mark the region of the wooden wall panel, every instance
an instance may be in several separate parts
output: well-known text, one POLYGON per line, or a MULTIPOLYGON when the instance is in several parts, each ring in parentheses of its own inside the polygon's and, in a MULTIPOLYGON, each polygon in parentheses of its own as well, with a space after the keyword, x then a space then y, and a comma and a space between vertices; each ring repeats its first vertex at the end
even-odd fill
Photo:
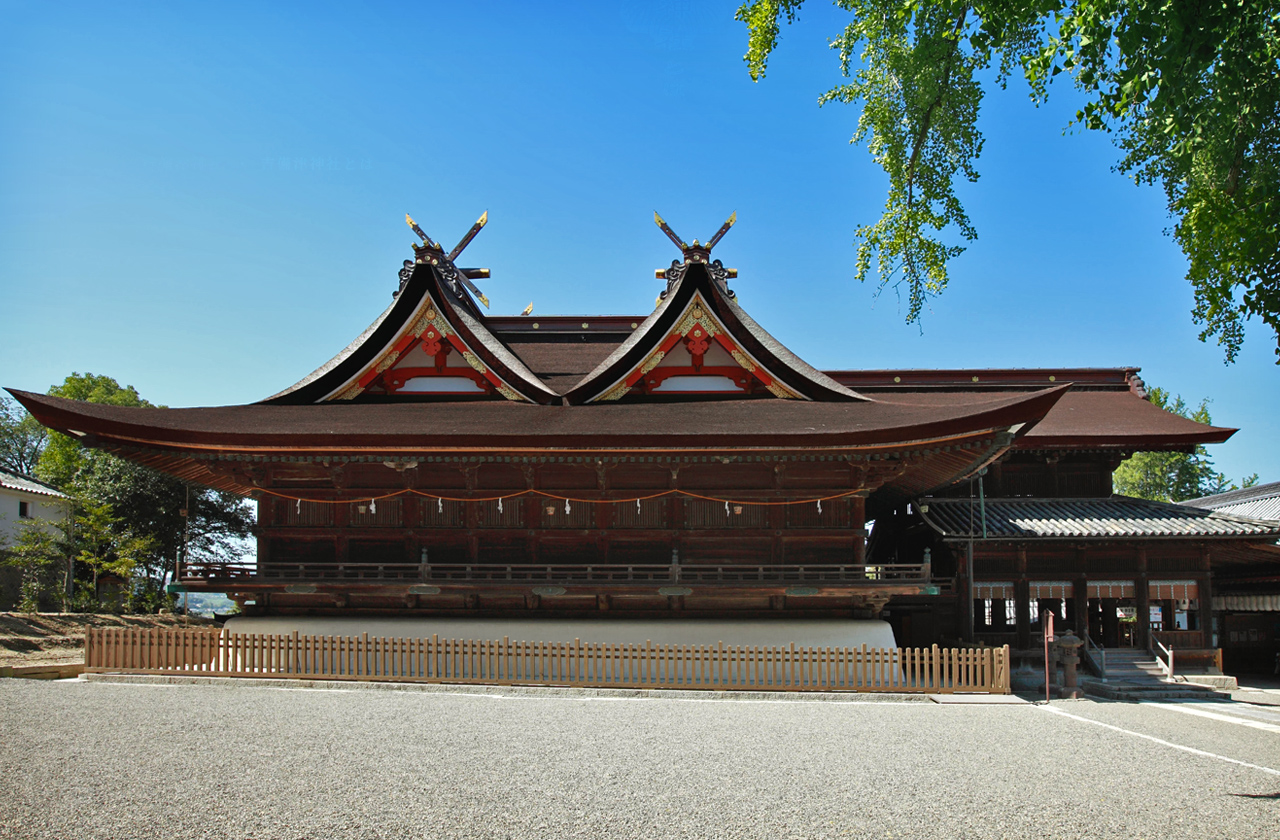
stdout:
POLYGON ((613 489, 640 489, 657 490, 666 489, 670 486, 671 474, 669 467, 652 464, 620 464, 609 470, 607 477, 608 486, 613 489))
MULTIPOLYGON (((466 478, 464 472, 457 467, 439 464, 419 463, 418 467, 405 473, 413 480, 415 487, 422 489, 457 490, 466 488, 466 478)), ((448 495, 457 495, 456 492, 448 495)))
POLYGON ((466 519, 466 503, 452 500, 433 499, 424 497, 419 500, 420 520, 419 524, 426 527, 451 528, 460 528, 465 527, 466 519))
POLYGON ((816 503, 785 506, 787 528, 818 528, 831 529, 851 527, 851 499, 845 498, 830 500, 822 503, 822 508, 820 512, 816 503))
POLYGON ((353 539, 349 541, 348 556, 348 561, 352 563, 390 565, 406 565, 411 563, 416 564, 419 558, 409 558, 406 544, 402 541, 353 539))
POLYGON ((693 490, 716 491, 720 495, 732 490, 751 489, 772 489, 774 485, 774 470, 772 465, 767 463, 698 463, 684 466, 680 470, 678 482, 680 487, 693 490))
POLYGON ((482 490, 524 490, 528 485, 523 471, 517 464, 481 464, 477 469, 476 475, 477 489, 482 490))
POLYGON ((611 505, 611 527, 623 529, 637 528, 652 529, 662 529, 667 527, 667 503, 664 498, 641 500, 638 505, 632 502, 611 505))
POLYGON ((477 526, 485 528, 524 528, 524 502, 523 497, 503 500, 500 512, 498 500, 470 502, 477 510, 477 526))
POLYGON ((684 538, 680 558, 681 564, 693 565, 702 564, 738 564, 759 565, 770 564, 772 556, 772 538, 732 537, 727 536, 717 537, 692 535, 684 538))
POLYGON ((537 563, 552 565, 599 563, 605 562, 605 557, 599 545, 593 540, 586 540, 550 535, 541 535, 537 541, 537 563))
POLYGON ((842 462, 799 462, 786 464, 785 469, 779 471, 779 484, 782 488, 793 489, 816 489, 849 488, 851 481, 851 470, 849 464, 842 462))
POLYGON ((403 500, 398 498, 380 500, 376 505, 371 505, 365 501, 354 502, 349 505, 348 518, 348 527, 363 528, 398 527, 402 525, 402 518, 403 500))
POLYGON ((767 527, 767 508, 756 505, 735 505, 701 499, 685 499, 685 519, 687 527, 693 529, 758 529, 767 527))
POLYGON ((528 556, 527 544, 524 537, 513 535, 509 537, 503 535, 485 534, 480 537, 476 559, 478 563, 503 565, 536 562, 528 556))
POLYGON ((856 563, 856 558, 854 537, 851 535, 842 537, 797 537, 789 536, 782 539, 783 557, 780 562, 786 565, 824 564, 839 565, 850 565, 856 563))
POLYGON ((594 467, 586 465, 558 464, 548 464, 537 467, 536 485, 539 489, 552 490, 595 490, 598 486, 598 473, 594 467))

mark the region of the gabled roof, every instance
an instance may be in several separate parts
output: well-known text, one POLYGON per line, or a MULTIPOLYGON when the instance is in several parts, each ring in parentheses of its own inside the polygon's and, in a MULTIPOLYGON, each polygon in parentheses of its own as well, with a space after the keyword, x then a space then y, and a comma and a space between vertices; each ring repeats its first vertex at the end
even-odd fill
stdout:
POLYGON ((45 496, 60 498, 66 498, 64 494, 52 486, 24 474, 0 469, 0 487, 11 490, 45 496))
POLYGON ((917 505, 923 520, 946 539, 982 538, 981 515, 985 507, 986 539, 1079 539, 1092 540, 1138 538, 1274 538, 1280 535, 1280 522, 1270 522, 1125 496, 1113 496, 1109 498, 987 499, 983 505, 969 499, 943 498, 920 499, 917 505))
POLYGON ((1280 520, 1280 481, 1179 502, 1179 504, 1190 507, 1219 511, 1219 512, 1265 520, 1280 520))
POLYGON ((661 382, 647 378, 667 360, 667 354, 674 350, 693 357, 695 372, 702 366, 703 353, 718 352, 727 363, 715 368, 716 374, 735 379, 747 390, 766 391, 779 398, 818 401, 860 401, 866 399, 802 361, 752 319, 723 288, 723 281, 715 280, 706 262, 687 262, 667 272, 679 274, 655 310, 618 347, 564 396, 571 405, 622 399, 640 392, 661 390, 661 382))
POLYGON ((462 358, 468 368, 460 372, 488 383, 485 389, 508 400, 548 403, 558 398, 527 366, 485 327, 465 289, 449 280, 459 270, 440 254, 438 265, 417 262, 393 304, 345 350, 291 387, 261 402, 298 405, 369 398, 371 386, 376 386, 417 348, 432 347, 462 358))

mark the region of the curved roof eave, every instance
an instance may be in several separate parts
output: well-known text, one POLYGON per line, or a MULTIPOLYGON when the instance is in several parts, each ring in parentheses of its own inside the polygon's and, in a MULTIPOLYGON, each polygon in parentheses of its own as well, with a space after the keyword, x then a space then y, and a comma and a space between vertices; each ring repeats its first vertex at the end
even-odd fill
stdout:
POLYGON ((320 405, 254 405, 179 409, 133 408, 94 404, 18 391, 10 391, 42 424, 68 434, 141 446, 208 452, 321 451, 437 451, 472 448, 494 449, 643 448, 664 449, 838 447, 842 448, 911 446, 1013 429, 1020 434, 1042 418, 1065 391, 1063 387, 943 410, 870 402, 818 402, 787 400, 739 400, 712 402, 601 404, 589 406, 543 406, 505 401, 420 403, 328 403, 320 405))

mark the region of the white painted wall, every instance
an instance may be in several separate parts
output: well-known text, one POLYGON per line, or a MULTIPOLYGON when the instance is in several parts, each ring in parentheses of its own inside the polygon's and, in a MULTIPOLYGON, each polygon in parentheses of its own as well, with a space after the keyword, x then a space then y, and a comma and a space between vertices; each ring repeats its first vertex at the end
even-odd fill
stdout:
POLYGON ((31 519, 42 520, 60 529, 65 525, 67 514, 67 501, 61 498, 26 492, 12 488, 0 486, 0 546, 12 545, 17 539, 24 520, 19 517, 20 502, 28 502, 31 519))

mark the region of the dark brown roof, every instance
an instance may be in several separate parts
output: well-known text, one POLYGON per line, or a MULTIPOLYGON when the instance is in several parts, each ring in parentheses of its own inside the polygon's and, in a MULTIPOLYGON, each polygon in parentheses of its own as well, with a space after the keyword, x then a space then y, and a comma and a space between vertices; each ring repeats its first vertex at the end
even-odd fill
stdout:
POLYGON ((864 398, 802 361, 758 324, 713 281, 704 263, 687 263, 680 278, 661 301, 659 305, 619 347, 563 396, 571 403, 583 404, 598 400, 653 354, 676 326, 696 297, 701 299, 718 322, 723 324, 733 342, 756 359, 769 375, 806 400, 831 401, 856 401, 864 398))
MULTIPOLYGON (((1156 450, 1185 450, 1196 445, 1223 442, 1235 433, 1235 429, 1204 425, 1163 410, 1128 390, 1079 391, 1073 386, 1040 423, 1019 439, 1016 449, 1101 449, 1123 451, 1156 450)), ((986 399, 1003 399, 1017 392, 1031 393, 1022 389, 964 390, 940 390, 883 392, 874 394, 877 401, 936 408, 960 404, 975 405, 986 399)))
POLYGON ((567 341, 544 340, 539 342, 527 341, 509 341, 507 346, 550 388, 560 394, 565 393, 618 348, 620 341, 571 340, 567 341))
POLYGON ((18 391, 9 391, 43 424, 66 433, 142 446, 228 451, 305 450, 372 448, 429 450, 473 447, 490 448, 608 448, 847 447, 898 445, 970 435, 1038 422, 1063 395, 1064 388, 933 406, 891 401, 858 401, 831 403, 768 399, 750 399, 573 406, 546 406, 509 402, 468 402, 229 406, 208 408, 152 409, 99 405, 18 391))
POLYGON ((516 394, 532 402, 547 403, 554 401, 558 395, 544 384, 525 364, 488 330, 483 319, 472 313, 474 305, 463 289, 460 300, 447 288, 442 272, 453 268, 446 260, 440 267, 417 263, 410 278, 391 305, 354 341, 336 356, 294 385, 263 401, 270 404, 305 405, 330 400, 377 364, 398 340, 404 339, 424 312, 434 307, 478 359, 516 394))

